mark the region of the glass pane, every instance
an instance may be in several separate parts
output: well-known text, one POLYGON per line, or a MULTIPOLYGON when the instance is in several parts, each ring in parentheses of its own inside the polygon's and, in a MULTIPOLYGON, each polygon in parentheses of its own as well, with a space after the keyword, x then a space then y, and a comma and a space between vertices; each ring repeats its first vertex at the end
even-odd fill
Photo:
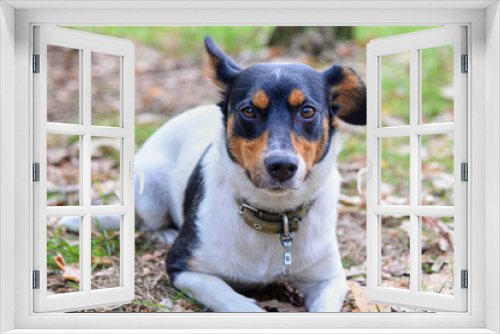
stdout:
POLYGON ((453 45, 437 47, 421 50, 421 70, 422 72, 421 95, 422 124, 430 123, 453 122, 454 118, 454 97, 453 80, 454 62, 453 45))
POLYGON ((120 197, 121 184, 120 183, 120 156, 121 138, 106 138, 93 136, 91 140, 91 201, 92 205, 117 205, 121 204, 120 197))
POLYGON ((409 205, 409 193, 410 153, 410 141, 409 137, 389 137, 387 138, 380 138, 381 146, 381 191, 381 205, 409 205))
POLYGON ((80 217, 53 217, 47 218, 47 295, 75 292, 79 291, 80 274, 79 269, 80 262, 79 233, 80 217))
POLYGON ((422 275, 421 290, 429 292, 448 294, 453 294, 454 277, 453 273, 454 269, 453 263, 454 245, 454 219, 451 217, 425 217, 421 217, 422 237, 421 241, 422 267, 422 275))
POLYGON ((409 289, 410 275, 410 218, 407 216, 380 216, 381 230, 381 286, 394 288, 409 289))
POLYGON ((410 102, 409 98, 410 94, 410 51, 401 53, 383 56, 380 57, 381 89, 381 126, 385 127, 392 126, 409 125, 410 121, 410 102))
POLYGON ((454 135, 452 134, 426 135, 421 136, 422 187, 422 205, 433 205, 454 206, 453 198, 454 176, 454 135))
POLYGON ((47 122, 54 122, 78 124, 80 120, 79 114, 80 78, 80 50, 57 46, 47 45, 47 122))
POLYGON ((91 84, 91 98, 92 100, 91 125, 120 127, 120 57, 94 52, 91 53, 91 71, 92 75, 91 84))
POLYGON ((115 287, 121 286, 120 281, 120 222, 121 216, 92 216, 92 255, 91 259, 92 263, 91 272, 91 290, 115 287))
POLYGON ((79 143, 79 135, 47 134, 47 206, 71 206, 80 205, 79 200, 79 160, 79 154, 80 150, 79 143))

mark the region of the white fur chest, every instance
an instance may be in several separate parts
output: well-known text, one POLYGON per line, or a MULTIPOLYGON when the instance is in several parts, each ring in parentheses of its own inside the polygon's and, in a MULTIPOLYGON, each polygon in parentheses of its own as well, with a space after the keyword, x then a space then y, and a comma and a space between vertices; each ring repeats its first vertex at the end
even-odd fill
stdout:
MULTIPOLYGON (((191 265, 197 271, 218 276, 228 281, 243 283, 268 283, 279 280, 283 274, 284 250, 279 240, 279 235, 257 232, 245 224, 239 213, 234 197, 233 188, 227 181, 227 175, 217 172, 218 168, 211 168, 216 157, 215 151, 211 158, 208 154, 205 172, 205 196, 200 205, 196 224, 199 243, 192 253, 191 265)), ((336 236, 336 206, 338 195, 338 175, 335 170, 332 176, 317 196, 314 204, 296 232, 292 245, 292 280, 306 281, 323 277, 328 278, 334 274, 335 266, 332 259, 338 250, 336 236)))

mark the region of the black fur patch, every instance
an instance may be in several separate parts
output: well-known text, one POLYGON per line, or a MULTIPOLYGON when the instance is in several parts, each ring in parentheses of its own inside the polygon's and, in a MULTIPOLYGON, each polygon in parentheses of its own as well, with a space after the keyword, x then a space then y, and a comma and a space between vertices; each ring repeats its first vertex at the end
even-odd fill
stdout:
POLYGON ((173 284, 177 275, 181 272, 187 270, 187 263, 192 255, 192 251, 199 242, 197 232, 197 228, 195 222, 197 217, 199 205, 203 199, 205 191, 204 182, 204 178, 202 168, 202 161, 212 144, 210 144, 200 158, 190 177, 186 188, 183 206, 184 221, 180 232, 173 245, 167 254, 166 263, 167 272, 173 284))

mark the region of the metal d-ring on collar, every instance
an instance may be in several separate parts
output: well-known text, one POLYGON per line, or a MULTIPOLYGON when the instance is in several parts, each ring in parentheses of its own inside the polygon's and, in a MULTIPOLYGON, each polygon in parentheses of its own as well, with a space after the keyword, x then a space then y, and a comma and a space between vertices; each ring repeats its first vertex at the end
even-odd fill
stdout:
POLYGON ((284 261, 283 272, 285 276, 289 276, 291 272, 291 244, 293 240, 294 235, 290 232, 290 228, 287 215, 284 213, 282 214, 283 224, 283 231, 280 235, 280 240, 285 250, 284 255, 284 261))

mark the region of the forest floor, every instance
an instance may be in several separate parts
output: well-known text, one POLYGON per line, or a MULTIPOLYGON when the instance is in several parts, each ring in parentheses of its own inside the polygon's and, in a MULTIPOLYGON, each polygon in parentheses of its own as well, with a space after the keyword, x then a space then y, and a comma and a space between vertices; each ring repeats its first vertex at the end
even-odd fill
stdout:
MULTIPOLYGON (((165 58, 162 53, 143 45, 136 45, 136 137, 137 149, 161 125, 176 114, 193 107, 216 102, 217 94, 215 87, 203 76, 203 63, 196 59, 184 58, 165 58)), ((341 129, 345 150, 340 154, 338 166, 343 179, 340 201, 337 208, 339 213, 337 234, 343 263, 350 288, 344 302, 343 312, 385 312, 418 311, 395 306, 370 304, 366 296, 367 275, 366 224, 366 198, 356 192, 356 172, 365 165, 365 128, 342 125, 341 129)), ((152 232, 136 232, 135 286, 136 298, 131 304, 88 310, 84 312, 193 312, 206 311, 205 307, 174 288, 166 275, 165 257, 171 245, 158 240, 152 232)), ((453 253, 453 220, 422 217, 422 289, 438 293, 452 293, 453 253)), ((54 135, 48 139, 48 205, 71 205, 78 202, 78 181, 79 151, 78 140, 54 135)), ((78 235, 57 224, 58 219, 48 219, 48 289, 50 294, 78 291, 78 235), (53 260, 59 253, 63 257, 53 260)), ((381 217, 382 234, 381 263, 382 272, 381 285, 409 289, 409 217, 381 217)), ((119 142, 103 138, 92 138, 92 204, 113 204, 119 202, 119 142)), ((101 231, 96 227, 93 231, 92 272, 93 289, 119 285, 119 231, 101 231)), ((258 301, 265 310, 273 312, 306 311, 303 295, 287 282, 281 282, 248 295, 258 301)), ((93 120, 98 121, 105 118, 111 105, 106 96, 100 96, 106 89, 113 90, 116 86, 105 84, 117 73, 115 62, 97 58, 92 60, 100 72, 93 80, 93 98, 96 102, 93 120)), ((242 53, 235 56, 236 62, 244 66, 257 62, 302 62, 323 70, 331 59, 321 60, 290 54, 279 48, 267 48, 260 51, 242 53)), ((385 204, 407 204, 409 184, 405 179, 407 172, 389 174, 382 187, 382 197, 385 204)), ((452 188, 443 166, 432 161, 425 167, 430 187, 426 201, 435 202, 452 188)), ((364 50, 354 43, 338 43, 335 52, 335 61, 352 66, 365 78, 364 50)), ((67 96, 60 96, 59 100, 69 100, 76 92, 70 84, 79 77, 72 77, 66 66, 53 63, 52 92, 66 91, 67 96)), ((65 122, 68 116, 62 105, 49 108, 49 120, 65 122)), ((428 155, 438 154, 448 143, 446 138, 437 138, 429 144, 428 155)), ((396 142, 393 148, 399 158, 408 156, 408 146, 396 142)), ((60 51, 60 59, 70 59, 69 52, 60 51)))

